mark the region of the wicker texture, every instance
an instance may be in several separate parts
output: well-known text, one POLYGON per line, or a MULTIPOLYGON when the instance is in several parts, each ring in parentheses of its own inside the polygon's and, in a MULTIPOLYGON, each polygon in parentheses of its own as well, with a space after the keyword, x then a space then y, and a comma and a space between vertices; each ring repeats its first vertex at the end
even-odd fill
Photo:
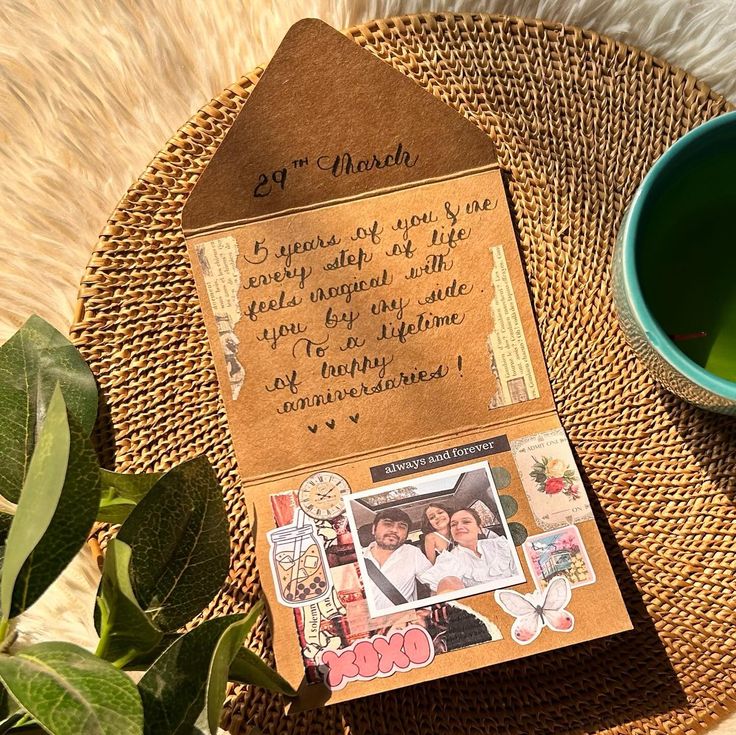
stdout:
MULTIPOLYGON (((613 314, 609 284, 610 251, 624 208, 646 171, 671 142, 699 123, 728 109, 726 101, 685 73, 639 51, 577 28, 505 17, 433 15, 378 21, 347 31, 353 39, 474 120, 495 140, 508 186, 551 379, 561 417, 584 470, 598 519, 636 629, 631 633, 336 707, 285 718, 280 700, 260 690, 234 689, 224 719, 234 734, 254 724, 265 733, 416 734, 607 732, 618 733, 691 733, 734 708, 736 632, 736 421, 692 409, 657 386, 627 348, 613 314)), ((257 81, 261 70, 245 77, 204 108, 174 136, 124 198, 105 229, 82 282, 74 337, 98 378, 106 403, 100 439, 110 462, 127 471, 160 469, 203 451, 212 459, 225 488, 233 530, 231 579, 207 614, 239 611, 258 596, 259 588, 250 534, 230 440, 180 228, 180 211, 191 187, 257 81)), ((269 651, 270 632, 264 622, 253 637, 253 648, 269 651)))

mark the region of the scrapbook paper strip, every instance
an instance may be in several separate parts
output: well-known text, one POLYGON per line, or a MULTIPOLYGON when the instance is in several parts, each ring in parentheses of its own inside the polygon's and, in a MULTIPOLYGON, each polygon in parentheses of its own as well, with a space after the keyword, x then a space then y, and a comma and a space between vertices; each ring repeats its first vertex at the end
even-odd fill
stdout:
POLYGON ((233 236, 225 236, 196 245, 195 251, 216 323, 218 337, 222 348, 226 363, 228 380, 232 399, 237 400, 245 379, 245 370, 238 354, 239 340, 235 332, 235 327, 241 319, 240 302, 240 273, 237 266, 238 246, 233 236))
POLYGON ((503 247, 497 245, 490 248, 493 262, 491 281, 494 296, 491 302, 491 309, 493 328, 487 340, 492 371, 497 377, 497 390, 488 404, 491 408, 529 400, 540 396, 529 351, 526 341, 518 337, 523 334, 523 328, 516 296, 515 296, 503 247))

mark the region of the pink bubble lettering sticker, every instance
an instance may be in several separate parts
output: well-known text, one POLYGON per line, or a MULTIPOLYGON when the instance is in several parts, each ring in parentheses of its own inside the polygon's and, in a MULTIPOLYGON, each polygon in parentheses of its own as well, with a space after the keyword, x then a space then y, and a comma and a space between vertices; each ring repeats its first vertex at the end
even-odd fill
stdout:
POLYGON ((431 637, 425 629, 419 626, 410 626, 400 631, 396 631, 386 636, 376 635, 370 638, 356 641, 347 648, 336 651, 322 651, 318 660, 319 669, 327 686, 333 690, 340 690, 350 682, 358 680, 366 681, 429 665, 434 657, 434 649, 431 637))

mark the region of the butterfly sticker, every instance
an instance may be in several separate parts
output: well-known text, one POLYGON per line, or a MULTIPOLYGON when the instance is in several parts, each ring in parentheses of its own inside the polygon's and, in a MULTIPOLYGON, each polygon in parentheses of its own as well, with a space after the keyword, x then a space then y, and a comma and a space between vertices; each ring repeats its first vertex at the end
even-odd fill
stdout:
POLYGON ((513 590, 497 590, 494 598, 504 611, 516 618, 511 627, 511 635, 513 640, 522 645, 527 645, 536 639, 545 625, 555 632, 571 632, 574 627, 574 616, 565 609, 571 598, 571 588, 569 582, 565 577, 559 576, 552 579, 544 591, 537 590, 528 594, 522 594, 513 590))

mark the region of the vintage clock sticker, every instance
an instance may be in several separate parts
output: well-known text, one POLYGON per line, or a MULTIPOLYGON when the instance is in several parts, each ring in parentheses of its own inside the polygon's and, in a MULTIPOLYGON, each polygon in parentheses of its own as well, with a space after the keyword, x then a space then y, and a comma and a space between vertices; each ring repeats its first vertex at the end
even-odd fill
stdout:
POLYGON ((344 478, 334 472, 322 471, 313 474, 302 483, 298 495, 299 504, 306 514, 316 520, 331 520, 344 511, 343 496, 350 492, 350 486, 344 478))

